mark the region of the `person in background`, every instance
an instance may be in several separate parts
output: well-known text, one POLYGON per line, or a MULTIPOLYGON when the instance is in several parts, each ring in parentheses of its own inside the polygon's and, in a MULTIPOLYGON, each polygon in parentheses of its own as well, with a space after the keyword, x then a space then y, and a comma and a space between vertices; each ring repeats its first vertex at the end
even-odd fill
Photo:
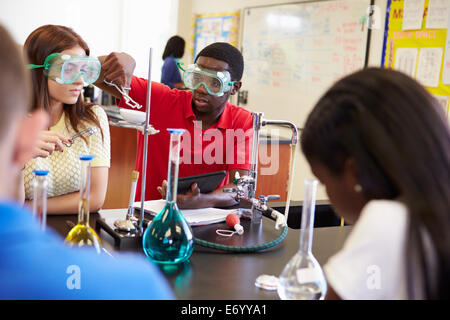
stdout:
POLYGON ((178 36, 172 36, 167 42, 162 56, 163 62, 161 77, 161 83, 165 84, 171 88, 183 88, 184 84, 181 78, 180 72, 176 63, 183 57, 185 48, 185 41, 182 37, 178 36))
POLYGON ((30 211, 19 204, 13 194, 16 186, 12 185, 13 178, 19 176, 24 164, 34 155, 36 145, 40 139, 40 133, 48 126, 49 116, 43 109, 36 109, 28 114, 31 98, 29 82, 20 53, 8 32, 0 24, 0 111, 2 115, 0 119, 0 181, 0 244, 0 299, 142 299, 174 299, 173 293, 155 265, 142 257, 123 255, 112 258, 106 255, 99 255, 88 249, 70 248, 64 244, 62 238, 48 228, 44 233, 30 211))
POLYGON ((90 154, 96 156, 92 162, 91 191, 90 201, 91 211, 96 211, 101 208, 105 199, 108 179, 108 172, 110 164, 110 137, 108 119, 103 109, 96 105, 84 102, 81 94, 84 83, 93 83, 100 73, 101 66, 97 58, 89 57, 90 50, 82 38, 71 29, 64 26, 54 25, 44 25, 33 31, 27 39, 24 45, 25 57, 29 60, 32 77, 33 90, 32 105, 33 110, 41 109, 47 111, 50 116, 49 126, 41 135, 39 146, 35 153, 36 157, 27 163, 24 172, 25 198, 27 202, 31 202, 33 193, 32 184, 34 177, 33 170, 38 169, 49 170, 48 181, 48 214, 55 214, 74 213, 78 212, 80 178, 80 154, 90 154), (68 141, 71 137, 90 127, 95 127, 98 131, 91 135, 85 134, 73 141, 68 141), (73 143, 69 148, 63 143, 73 143))
MULTIPOLYGON (((177 202, 180 208, 226 207, 238 204, 234 193, 224 193, 222 189, 236 187, 233 183, 236 172, 241 176, 249 174, 252 134, 252 115, 250 111, 229 102, 230 97, 238 92, 242 84, 241 80, 244 67, 243 57, 240 51, 229 43, 219 42, 208 45, 199 52, 193 64, 185 67, 184 78, 189 81, 184 85, 191 90, 171 90, 167 86, 152 81, 151 90, 150 122, 160 133, 149 136, 147 172, 146 201, 164 198, 166 184, 170 137, 167 128, 181 128, 186 130, 182 137, 182 151, 178 177, 184 177, 226 170, 227 175, 216 190, 210 193, 202 193, 195 182, 187 193, 178 195, 177 202)), ((132 76, 135 65, 134 59, 125 53, 112 53, 108 56, 99 58, 102 63, 102 74, 95 85, 118 98, 123 96, 111 86, 105 85, 104 80, 115 83, 123 87, 130 87, 129 96, 140 105, 145 106, 139 111, 145 111, 146 103, 148 80, 132 76)), ((142 154, 144 146, 143 136, 139 131, 136 164, 136 170, 142 172, 142 154)), ((136 199, 141 197, 141 181, 137 184, 136 199)), ((118 106, 129 108, 122 98, 118 106)))
POLYGON ((308 117, 301 136, 301 147, 315 176, 323 183, 335 211, 348 222, 355 224, 342 250, 328 260, 324 267, 328 285, 327 299, 433 299, 450 297, 450 131, 444 115, 437 101, 415 80, 397 71, 369 68, 343 78, 330 88, 319 101, 308 117))

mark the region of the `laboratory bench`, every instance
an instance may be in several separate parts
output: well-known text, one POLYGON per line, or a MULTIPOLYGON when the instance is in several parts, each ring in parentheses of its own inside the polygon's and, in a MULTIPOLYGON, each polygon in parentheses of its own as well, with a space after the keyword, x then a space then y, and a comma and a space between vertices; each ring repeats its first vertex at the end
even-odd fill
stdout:
MULTIPOLYGON (((288 232, 284 241, 274 247, 262 251, 250 253, 232 253, 203 247, 196 244, 192 255, 189 261, 175 268, 162 270, 174 291, 176 298, 186 300, 267 300, 279 299, 276 291, 269 291, 256 287, 254 283, 257 277, 263 274, 279 276, 284 267, 299 248, 300 229, 288 228, 288 232)), ((229 229, 225 223, 220 223, 203 226, 197 226, 192 228, 196 238, 227 245, 252 245, 265 243, 279 237, 281 231, 275 229, 274 221, 264 216, 261 224, 253 224, 248 220, 240 220, 245 230, 244 235, 235 235, 229 238, 217 235, 215 231, 219 229, 229 229)), ((321 265, 325 264, 328 259, 342 248, 344 242, 351 230, 352 226, 324 227, 314 229, 312 252, 321 265)), ((46 223, 64 238, 71 228, 69 222, 77 223, 77 215, 50 215, 46 223)), ((120 254, 114 244, 114 239, 105 230, 99 229, 99 235, 105 248, 114 256, 120 254)), ((121 243, 121 251, 136 252, 145 256, 139 243, 136 239, 128 239, 128 243, 121 243)), ((99 213, 90 213, 90 225, 95 228, 100 217, 99 213)))

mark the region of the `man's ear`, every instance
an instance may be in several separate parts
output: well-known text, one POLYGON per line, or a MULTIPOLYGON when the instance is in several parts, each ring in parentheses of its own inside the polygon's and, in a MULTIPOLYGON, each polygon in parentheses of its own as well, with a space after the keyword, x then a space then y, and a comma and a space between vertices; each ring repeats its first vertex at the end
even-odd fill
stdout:
POLYGON ((38 139, 42 131, 48 126, 49 118, 48 114, 44 111, 40 110, 36 110, 31 114, 24 117, 22 119, 18 125, 18 130, 14 147, 13 159, 14 163, 21 167, 23 167, 28 161, 32 159, 36 145, 37 145, 38 139))
POLYGON ((238 81, 234 83, 232 88, 231 89, 231 95, 233 95, 237 93, 240 89, 242 85, 242 82, 240 81, 238 81))

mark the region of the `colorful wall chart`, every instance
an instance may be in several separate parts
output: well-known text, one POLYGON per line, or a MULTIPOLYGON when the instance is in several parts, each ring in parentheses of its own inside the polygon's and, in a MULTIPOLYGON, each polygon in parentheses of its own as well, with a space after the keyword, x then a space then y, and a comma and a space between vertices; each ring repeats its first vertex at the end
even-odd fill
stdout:
POLYGON ((223 13, 203 14, 194 15, 194 44, 192 47, 192 56, 194 60, 196 56, 205 46, 215 42, 227 42, 235 46, 238 44, 239 16, 239 12, 221 12, 223 13))
POLYGON ((450 32, 450 0, 389 0, 387 10, 387 18, 382 66, 402 71, 419 81, 432 94, 438 99, 449 119, 450 81, 450 32))

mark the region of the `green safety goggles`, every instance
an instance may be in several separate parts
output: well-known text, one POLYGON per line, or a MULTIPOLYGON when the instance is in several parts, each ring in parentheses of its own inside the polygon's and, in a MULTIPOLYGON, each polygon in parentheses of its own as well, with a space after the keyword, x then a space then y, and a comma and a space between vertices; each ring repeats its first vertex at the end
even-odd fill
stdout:
POLYGON ((229 71, 217 71, 205 69, 195 64, 188 65, 186 69, 181 68, 182 63, 177 63, 177 65, 183 72, 183 81, 186 87, 192 90, 196 90, 202 85, 204 86, 209 95, 216 96, 222 96, 226 92, 230 91, 233 86, 237 81, 231 81, 231 77, 229 71))
POLYGON ((67 54, 53 53, 47 57, 42 65, 29 64, 26 67, 30 69, 44 68, 44 75, 51 79, 52 79, 61 84, 69 84, 74 83, 81 75, 86 85, 94 83, 99 77, 101 69, 101 64, 98 58, 86 56, 76 56, 67 54))

